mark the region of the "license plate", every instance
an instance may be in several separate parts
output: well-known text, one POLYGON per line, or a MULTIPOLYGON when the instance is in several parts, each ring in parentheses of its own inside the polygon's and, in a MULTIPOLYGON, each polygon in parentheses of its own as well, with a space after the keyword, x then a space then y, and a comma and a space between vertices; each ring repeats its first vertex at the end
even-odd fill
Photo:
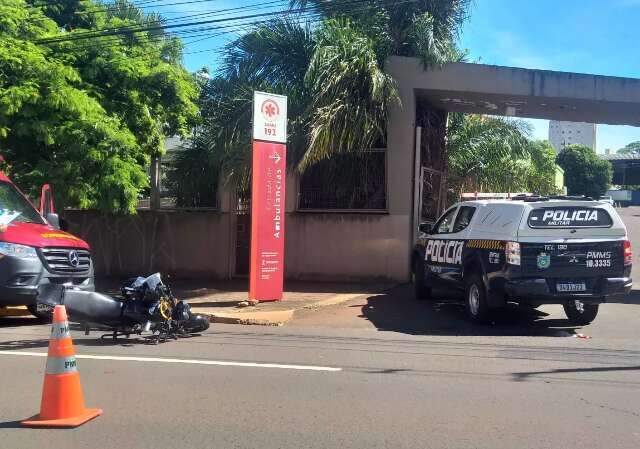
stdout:
POLYGON ((36 306, 36 308, 37 312, 46 313, 51 312, 53 308, 53 307, 47 304, 39 303, 36 306))
POLYGON ((582 292, 586 291, 586 284, 583 282, 564 282, 560 283, 557 283, 557 292, 582 292))

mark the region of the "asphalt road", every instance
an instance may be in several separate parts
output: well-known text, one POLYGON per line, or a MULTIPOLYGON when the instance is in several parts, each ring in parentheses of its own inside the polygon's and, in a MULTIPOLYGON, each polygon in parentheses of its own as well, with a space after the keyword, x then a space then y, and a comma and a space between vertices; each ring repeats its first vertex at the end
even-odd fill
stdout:
MULTIPOLYGON (((587 448, 640 448, 640 304, 636 293, 626 302, 605 305, 594 324, 580 328, 568 326, 560 307, 546 307, 537 312, 512 308, 496 317, 494 325, 474 326, 465 321, 460 305, 448 301, 415 302, 409 287, 403 285, 385 294, 356 299, 347 304, 306 311, 285 327, 215 325, 203 336, 152 346, 136 340, 128 344, 99 343, 96 336, 73 332, 87 405, 104 408, 104 415, 75 430, 37 430, 20 428, 16 422, 38 411, 46 351, 48 329, 28 319, 0 319, 0 381, 3 389, 0 405, 0 448, 235 448, 587 448), (575 338, 580 333, 592 339, 575 338)), ((637 253, 640 249, 640 211, 624 210, 637 253)))

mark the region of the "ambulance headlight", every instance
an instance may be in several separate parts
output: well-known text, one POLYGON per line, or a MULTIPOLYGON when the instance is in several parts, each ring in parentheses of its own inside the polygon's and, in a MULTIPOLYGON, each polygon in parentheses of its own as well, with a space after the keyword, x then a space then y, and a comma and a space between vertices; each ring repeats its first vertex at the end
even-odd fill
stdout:
POLYGON ((0 242, 0 255, 5 256, 10 256, 25 259, 37 259, 37 254, 35 248, 28 246, 17 244, 5 242, 0 242))

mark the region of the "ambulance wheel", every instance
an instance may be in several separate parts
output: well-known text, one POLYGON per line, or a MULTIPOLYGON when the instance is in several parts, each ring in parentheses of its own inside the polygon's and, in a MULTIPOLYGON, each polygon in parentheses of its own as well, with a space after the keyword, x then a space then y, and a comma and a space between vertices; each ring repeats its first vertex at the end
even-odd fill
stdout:
POLYGON ((483 323, 489 320, 489 308, 487 302, 487 294, 482 279, 478 274, 472 273, 465 281, 465 309, 468 317, 475 323, 483 323))
POLYGON ((414 262, 413 275, 413 279, 415 294, 416 299, 421 300, 426 300, 431 298, 431 288, 425 286, 424 271, 424 267, 422 263, 418 258, 414 262))
POLYGON ((34 303, 33 305, 27 305, 27 307, 28 311, 40 321, 44 323, 50 323, 52 320, 52 312, 38 312, 37 307, 34 303))
POLYGON ((565 313, 567 317, 572 324, 581 325, 587 325, 591 323, 596 317, 598 313, 599 308, 599 304, 582 304, 582 309, 580 310, 575 303, 575 301, 571 302, 563 305, 565 313))

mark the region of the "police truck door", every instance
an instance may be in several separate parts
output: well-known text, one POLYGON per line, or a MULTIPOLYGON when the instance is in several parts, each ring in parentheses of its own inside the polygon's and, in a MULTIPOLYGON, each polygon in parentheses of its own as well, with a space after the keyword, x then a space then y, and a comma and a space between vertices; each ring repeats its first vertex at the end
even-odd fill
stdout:
POLYGON ((427 240, 425 250, 425 260, 428 282, 432 288, 437 288, 450 287, 456 278, 460 277, 461 261, 463 242, 456 240, 453 231, 454 224, 458 207, 452 207, 443 214, 434 227, 432 233, 427 240))

